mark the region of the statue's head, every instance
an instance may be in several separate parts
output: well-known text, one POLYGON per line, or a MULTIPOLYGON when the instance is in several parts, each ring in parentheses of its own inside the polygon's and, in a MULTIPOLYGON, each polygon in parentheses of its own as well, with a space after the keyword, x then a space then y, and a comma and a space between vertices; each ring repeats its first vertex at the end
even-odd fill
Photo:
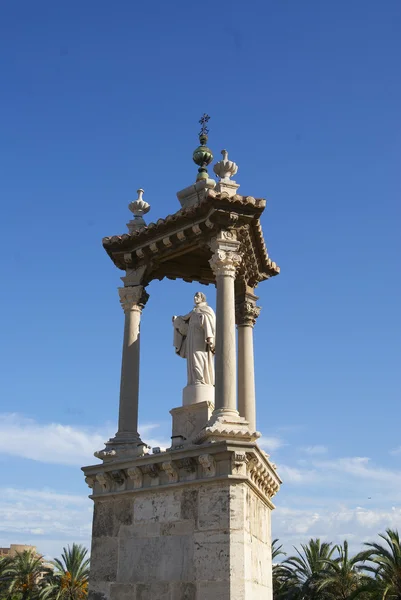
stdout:
POLYGON ((200 292, 196 292, 194 296, 194 301, 196 305, 202 302, 206 302, 206 296, 204 293, 200 292))

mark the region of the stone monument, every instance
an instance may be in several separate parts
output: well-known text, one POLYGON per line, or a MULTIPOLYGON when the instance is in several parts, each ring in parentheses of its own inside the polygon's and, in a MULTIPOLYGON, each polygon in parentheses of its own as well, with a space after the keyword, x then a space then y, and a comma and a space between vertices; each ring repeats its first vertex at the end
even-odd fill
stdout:
POLYGON ((257 444, 253 343, 253 328, 260 311, 254 289, 261 282, 279 274, 279 267, 268 257, 260 222, 266 200, 238 194, 239 185, 230 178, 239 170, 223 150, 223 159, 213 167, 219 181, 209 178, 207 168, 214 158, 207 145, 207 117, 201 119, 200 145, 192 156, 199 168, 196 182, 177 193, 181 209, 147 226, 143 217, 150 209, 140 188, 137 199, 128 205, 135 218, 128 223, 128 234, 103 238, 103 246, 115 265, 125 273, 119 295, 125 317, 120 396, 118 431, 95 455, 102 463, 82 468, 94 502, 89 600, 272 600, 271 527, 272 500, 281 483, 275 466, 257 444), (216 316, 202 293, 196 293, 194 309, 186 315, 173 317, 174 348, 177 354, 187 360, 187 379, 181 406, 172 409, 172 446, 165 451, 149 448, 138 432, 140 320, 149 297, 145 289, 151 280, 166 278, 216 285, 216 316))

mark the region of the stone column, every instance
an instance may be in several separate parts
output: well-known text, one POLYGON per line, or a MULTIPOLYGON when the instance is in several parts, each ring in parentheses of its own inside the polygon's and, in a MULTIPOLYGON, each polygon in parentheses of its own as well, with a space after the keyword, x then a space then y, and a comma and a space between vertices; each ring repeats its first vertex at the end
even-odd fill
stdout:
POLYGON ((253 330, 256 320, 260 312, 260 308, 255 305, 257 297, 250 293, 249 292, 237 299, 236 308, 236 319, 238 331, 238 409, 241 417, 244 417, 249 424, 249 428, 252 432, 256 431, 256 407, 254 365, 253 330))
POLYGON ((149 297, 142 285, 123 287, 118 289, 121 303, 125 315, 124 338, 123 342, 120 396, 118 431, 114 439, 115 442, 132 443, 142 443, 138 431, 138 411, 139 389, 140 343, 140 324, 141 312, 149 297))
POLYGON ((216 277, 217 296, 216 301, 216 327, 215 380, 215 413, 227 413, 238 414, 236 407, 236 355, 235 332, 235 309, 234 282, 237 269, 242 259, 238 251, 239 243, 234 239, 225 240, 221 233, 221 238, 216 240, 214 253, 210 261, 211 267, 216 277))

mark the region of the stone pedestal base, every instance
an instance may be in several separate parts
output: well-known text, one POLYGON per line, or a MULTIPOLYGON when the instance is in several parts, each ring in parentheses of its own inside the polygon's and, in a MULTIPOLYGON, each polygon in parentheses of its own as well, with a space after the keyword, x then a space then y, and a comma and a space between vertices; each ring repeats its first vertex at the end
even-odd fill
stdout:
POLYGON ((190 385, 186 386, 183 390, 183 406, 186 406, 202 402, 210 402, 214 403, 214 398, 215 388, 211 385, 200 384, 196 385, 190 385))
POLYGON ((148 454, 150 447, 142 441, 138 434, 127 432, 117 432, 115 437, 106 442, 104 450, 94 452, 94 456, 106 462, 108 462, 130 458, 136 458, 148 454))
POLYGON ((212 414, 214 407, 214 403, 205 401, 186 406, 175 408, 170 411, 172 418, 172 447, 187 445, 193 442, 193 441, 207 424, 212 414))
POLYGON ((271 532, 270 527, 272 505, 271 498, 279 488, 280 480, 274 467, 256 445, 221 442, 121 462, 112 466, 100 465, 84 468, 87 483, 93 487, 94 512, 89 591, 89 600, 272 600, 271 532))
POLYGON ((249 430, 249 424, 244 418, 239 415, 238 411, 227 409, 220 409, 214 411, 206 426, 199 433, 194 440, 195 443, 212 442, 216 442, 226 440, 240 440, 246 442, 253 442, 261 436, 260 432, 249 430))

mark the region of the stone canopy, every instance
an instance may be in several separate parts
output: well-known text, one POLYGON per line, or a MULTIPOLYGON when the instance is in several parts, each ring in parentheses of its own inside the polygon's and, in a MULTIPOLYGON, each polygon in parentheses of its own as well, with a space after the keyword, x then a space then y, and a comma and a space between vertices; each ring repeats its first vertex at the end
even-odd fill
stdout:
POLYGON ((240 249, 243 259, 236 278, 236 286, 242 284, 253 289, 262 281, 279 274, 280 268, 269 258, 263 236, 260 219, 266 205, 266 200, 236 194, 230 197, 228 193, 209 190, 196 205, 183 208, 167 217, 131 233, 103 238, 103 245, 108 254, 118 268, 125 271, 143 269, 142 284, 146 285, 153 280, 174 279, 180 278, 188 282, 196 281, 205 284, 215 284, 215 277, 209 263, 212 253, 209 241, 223 229, 227 231, 226 236, 231 232, 240 243, 240 249))

